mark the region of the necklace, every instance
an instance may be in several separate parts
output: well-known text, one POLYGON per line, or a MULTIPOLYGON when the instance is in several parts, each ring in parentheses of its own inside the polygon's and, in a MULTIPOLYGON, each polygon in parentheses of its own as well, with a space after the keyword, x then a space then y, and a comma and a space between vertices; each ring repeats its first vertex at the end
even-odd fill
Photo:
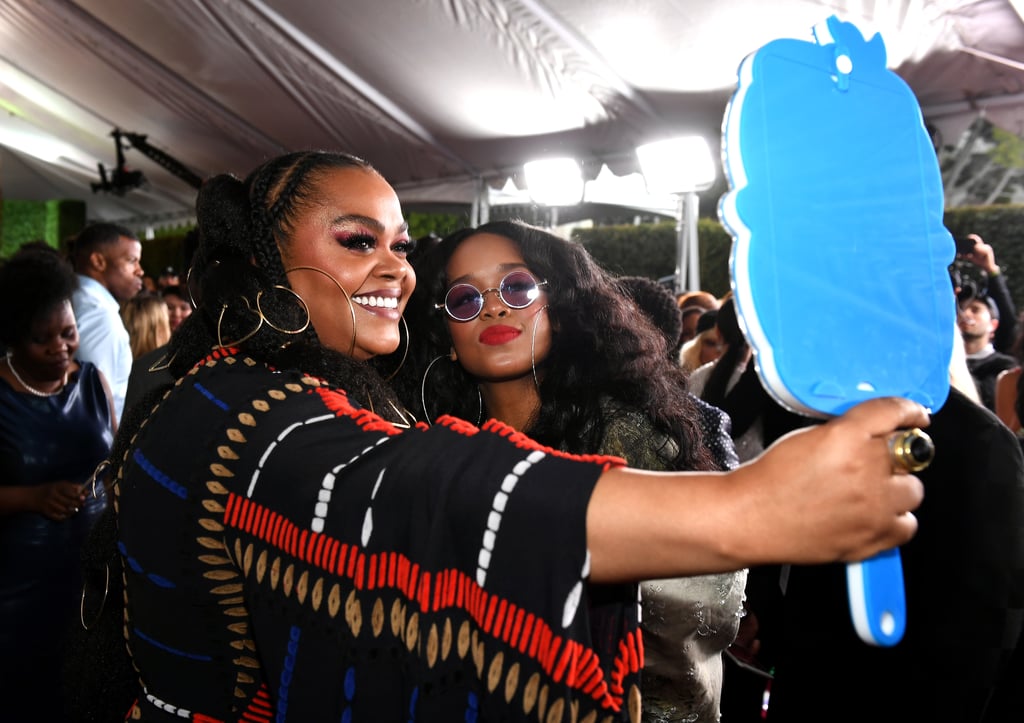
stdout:
POLYGON ((65 371, 63 378, 59 387, 52 392, 43 392, 27 384, 18 373, 12 363, 12 355, 8 352, 5 357, 8 366, 15 379, 30 393, 39 397, 51 397, 60 393, 66 385, 68 380, 68 372, 65 371))

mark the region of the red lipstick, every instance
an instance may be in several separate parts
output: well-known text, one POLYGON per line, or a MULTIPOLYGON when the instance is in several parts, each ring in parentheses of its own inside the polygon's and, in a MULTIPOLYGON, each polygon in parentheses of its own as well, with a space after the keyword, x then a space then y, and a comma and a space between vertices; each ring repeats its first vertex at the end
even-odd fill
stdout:
POLYGON ((507 343, 518 337, 522 332, 515 328, 504 325, 496 325, 485 328, 480 334, 479 339, 480 343, 487 345, 499 345, 507 343))

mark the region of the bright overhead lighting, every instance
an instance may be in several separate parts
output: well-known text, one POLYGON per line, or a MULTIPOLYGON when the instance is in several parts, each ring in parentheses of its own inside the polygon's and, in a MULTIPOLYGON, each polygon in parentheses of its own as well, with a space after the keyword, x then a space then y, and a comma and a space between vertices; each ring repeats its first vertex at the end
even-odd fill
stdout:
POLYGON ((55 164, 65 158, 79 155, 76 149, 68 144, 45 133, 15 128, 0 123, 0 145, 32 156, 48 163, 55 164))
POLYGON ((654 142, 640 146, 636 150, 638 158, 646 183, 648 191, 653 194, 666 193, 681 193, 708 188, 716 179, 716 170, 707 141, 701 136, 686 136, 654 142))
POLYGON ((581 169, 577 161, 571 158, 550 158, 526 162, 524 166, 525 180, 532 200, 537 203, 549 206, 568 206, 580 203, 583 197, 584 185, 581 169))

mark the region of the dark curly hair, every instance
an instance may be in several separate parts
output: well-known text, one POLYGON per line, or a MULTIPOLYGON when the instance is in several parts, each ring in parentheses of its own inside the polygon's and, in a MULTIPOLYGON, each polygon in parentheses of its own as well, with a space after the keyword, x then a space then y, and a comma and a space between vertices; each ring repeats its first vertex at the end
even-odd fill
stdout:
POLYGON ((347 391, 353 399, 382 412, 397 399, 370 363, 359 362, 321 344, 313 326, 296 335, 280 331, 301 328, 309 314, 293 296, 278 287, 290 288, 278 248, 287 245, 296 217, 320 199, 322 181, 330 171, 355 168, 377 173, 366 160, 340 152, 304 151, 278 156, 255 169, 244 181, 227 174, 207 179, 197 197, 198 243, 188 280, 197 307, 172 338, 170 370, 175 379, 183 375, 216 346, 236 346, 256 358, 280 368, 295 368, 326 379, 347 391), (259 324, 258 308, 273 324, 259 324))
POLYGON ((444 297, 447 286, 445 267, 457 247, 468 238, 483 233, 500 235, 515 242, 532 273, 547 281, 548 312, 555 332, 540 386, 541 408, 526 433, 543 444, 581 454, 595 452, 606 431, 602 399, 610 399, 624 407, 646 413, 656 428, 678 443, 678 452, 664 459, 670 469, 714 469, 702 440, 698 413, 686 390, 686 377, 668 357, 665 338, 623 294, 614 279, 601 269, 581 245, 560 238, 544 230, 518 221, 500 221, 454 232, 417 261, 418 284, 405 313, 414 337, 409 357, 394 383, 407 405, 430 420, 445 412, 476 421, 480 411, 476 383, 459 365, 446 359, 452 344, 443 312, 434 308, 444 297), (425 395, 426 411, 421 397, 421 379, 433 360, 425 395))
POLYGON ((137 234, 123 225, 105 222, 98 222, 87 226, 73 239, 69 243, 69 255, 75 269, 82 272, 88 265, 88 258, 95 251, 116 243, 120 237, 124 237, 137 240, 137 234))
POLYGON ((33 322, 49 314, 65 301, 69 301, 78 285, 77 277, 71 266, 56 250, 42 242, 31 242, 24 245, 0 266, 0 308, 3 312, 0 316, 0 345, 7 348, 21 344, 29 338, 33 322))

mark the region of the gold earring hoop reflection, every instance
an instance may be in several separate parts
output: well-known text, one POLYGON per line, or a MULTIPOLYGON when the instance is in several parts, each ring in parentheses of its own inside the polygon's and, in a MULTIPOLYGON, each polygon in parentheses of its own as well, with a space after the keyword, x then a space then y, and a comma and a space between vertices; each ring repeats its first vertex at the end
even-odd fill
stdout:
POLYGON ((261 308, 261 301, 265 292, 261 289, 256 296, 255 304, 250 303, 247 297, 240 297, 249 312, 254 314, 258 320, 256 326, 250 331, 241 337, 233 341, 227 342, 223 341, 222 327, 225 314, 229 307, 227 303, 222 304, 217 323, 217 330, 218 348, 235 347, 250 339, 258 333, 264 324, 281 333, 289 335, 301 334, 310 326, 310 318, 308 306, 302 297, 293 290, 283 285, 274 285, 271 290, 282 290, 292 295, 300 305, 306 317, 305 322, 293 329, 288 329, 278 326, 271 321, 261 308))
POLYGON ((405 330, 406 342, 403 355, 398 365, 391 374, 384 378, 385 381, 390 381, 395 378, 395 377, 401 369, 406 361, 411 343, 411 338, 408 326, 403 314, 400 318, 401 323, 405 330))
POLYGON ((356 322, 356 315, 353 303, 350 296, 334 276, 324 270, 317 267, 305 266, 297 266, 285 269, 285 274, 300 270, 309 270, 321 274, 330 280, 341 292, 345 298, 350 310, 352 332, 352 336, 347 356, 352 356, 355 350, 357 337, 356 322))
POLYGON ((263 316, 257 313, 253 310, 252 306, 246 297, 240 297, 246 306, 248 311, 256 314, 258 321, 255 327, 250 331, 238 339, 225 343, 222 334, 222 327, 224 316, 229 307, 227 303, 223 303, 218 317, 216 330, 218 345, 217 349, 222 349, 230 347, 235 347, 253 337, 262 327, 265 320, 263 316))
POLYGON ((537 327, 539 323, 541 311, 542 312, 548 309, 548 305, 546 304, 540 308, 534 316, 534 320, 531 338, 531 369, 534 383, 537 390, 539 390, 539 383, 536 366, 535 355, 535 350, 537 327))
MULTIPOLYGON (((436 363, 441 360, 446 358, 453 363, 457 363, 451 354, 447 355, 443 354, 437 356, 431 360, 424 372, 421 382, 421 405, 424 415, 424 421, 430 426, 432 418, 427 408, 425 394, 428 376, 436 363)), ((477 426, 481 425, 483 414, 483 408, 482 395, 479 385, 477 385, 478 399, 478 413, 477 426)))
POLYGON ((300 326, 295 329, 285 329, 276 325, 266 316, 261 307, 261 299, 264 293, 262 290, 257 294, 256 301, 256 309, 261 318, 273 329, 283 334, 292 335, 300 334, 306 330, 310 324, 310 315, 308 306, 304 299, 296 292, 292 289, 283 285, 275 285, 272 289, 284 291, 292 295, 301 306, 306 318, 305 322, 300 326))

